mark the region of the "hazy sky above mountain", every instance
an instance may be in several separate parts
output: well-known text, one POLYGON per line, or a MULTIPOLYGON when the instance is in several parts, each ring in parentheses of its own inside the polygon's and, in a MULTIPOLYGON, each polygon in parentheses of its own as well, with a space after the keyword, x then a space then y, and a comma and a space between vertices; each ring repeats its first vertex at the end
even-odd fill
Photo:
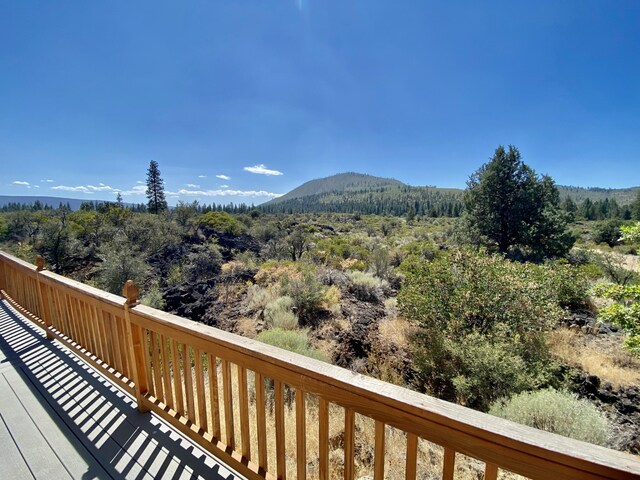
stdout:
POLYGON ((623 187, 640 184, 640 2, 574 0, 482 2, 275 0, 152 2, 9 1, 0 3, 0 194, 63 196, 111 200, 121 190, 126 201, 144 201, 144 182, 150 159, 158 161, 171 201, 199 199, 204 202, 261 202, 311 179, 346 171, 396 178, 409 184, 463 187, 469 175, 490 157, 498 144, 518 145, 526 163, 560 183, 584 186, 623 187))

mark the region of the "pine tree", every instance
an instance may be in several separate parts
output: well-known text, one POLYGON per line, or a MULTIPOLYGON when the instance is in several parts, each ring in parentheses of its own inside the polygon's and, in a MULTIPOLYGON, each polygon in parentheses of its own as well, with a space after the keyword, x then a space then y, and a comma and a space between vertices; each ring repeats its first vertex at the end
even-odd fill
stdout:
POLYGON ((167 209, 167 204, 164 192, 164 183, 161 177, 157 161, 151 160, 147 174, 147 188, 146 193, 148 200, 149 198, 148 205, 149 212, 157 214, 167 209))
POLYGON ((510 253, 513 248, 520 250, 524 255, 537 260, 547 257, 553 257, 565 255, 573 244, 573 238, 566 230, 566 214, 561 211, 559 193, 552 179, 547 176, 538 177, 534 170, 522 162, 520 154, 516 147, 509 146, 508 151, 501 146, 496 149, 492 159, 473 174, 468 181, 468 189, 465 193, 465 204, 468 220, 473 229, 496 245, 501 253, 510 253))

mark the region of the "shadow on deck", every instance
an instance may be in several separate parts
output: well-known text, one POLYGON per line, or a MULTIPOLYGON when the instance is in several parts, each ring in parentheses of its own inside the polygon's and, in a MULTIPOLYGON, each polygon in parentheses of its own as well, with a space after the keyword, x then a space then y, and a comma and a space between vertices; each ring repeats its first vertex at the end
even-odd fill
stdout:
POLYGON ((66 478, 196 479, 233 480, 241 477, 179 434, 152 413, 138 413, 134 400, 57 342, 46 340, 44 334, 7 305, 5 301, 0 301, 0 462, 3 480, 31 478, 61 479, 66 478))

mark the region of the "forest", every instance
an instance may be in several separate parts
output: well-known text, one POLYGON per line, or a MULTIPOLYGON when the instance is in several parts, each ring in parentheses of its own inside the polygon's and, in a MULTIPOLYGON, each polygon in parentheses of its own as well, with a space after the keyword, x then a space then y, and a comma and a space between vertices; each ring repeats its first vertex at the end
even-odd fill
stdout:
POLYGON ((445 194, 392 185, 382 190, 353 190, 347 192, 305 196, 269 207, 223 206, 181 203, 170 209, 163 196, 161 177, 149 167, 149 204, 133 206, 120 202, 85 202, 79 210, 17 204, 6 206, 0 214, 0 248, 31 262, 41 254, 52 271, 118 294, 128 278, 140 285, 144 304, 483 411, 583 440, 640 454, 640 261, 640 193, 631 204, 621 206, 608 198, 578 202, 562 197, 551 178, 538 175, 521 160, 517 149, 498 147, 492 159, 472 174, 464 194, 445 194), (309 205, 307 213, 287 213, 291 201, 309 205))

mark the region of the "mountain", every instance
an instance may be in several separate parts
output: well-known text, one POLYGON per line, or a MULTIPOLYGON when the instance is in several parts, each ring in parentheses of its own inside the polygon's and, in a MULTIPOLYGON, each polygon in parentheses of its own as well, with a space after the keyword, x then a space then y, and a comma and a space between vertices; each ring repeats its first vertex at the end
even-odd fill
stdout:
MULTIPOLYGON (((38 196, 12 196, 0 195, 0 208, 4 207, 10 204, 30 205, 38 202, 44 206, 49 206, 53 208, 58 208, 60 204, 67 205, 74 211, 80 209, 81 203, 89 201, 95 204, 106 203, 110 201, 101 200, 90 200, 58 197, 38 196)), ((134 206, 134 204, 124 203, 125 206, 134 206)), ((109 203, 115 203, 113 200, 109 203)))
POLYGON ((259 209, 271 213, 307 213, 324 212, 372 214, 401 216, 408 214, 435 216, 458 216, 462 209, 462 190, 430 187, 415 187, 407 185, 397 180, 350 172, 307 182, 281 197, 261 205, 259 209))
POLYGON ((288 201, 294 199, 314 195, 318 195, 338 192, 357 191, 390 187, 401 187, 406 185, 398 180, 373 176, 369 175, 349 172, 309 181, 282 196, 265 203, 264 205, 271 205, 288 201))
POLYGON ((621 206, 632 204, 637 197, 639 191, 640 193, 640 186, 616 189, 607 188, 591 187, 586 188, 584 187, 564 186, 558 185, 561 198, 569 197, 577 203, 580 203, 588 198, 592 201, 605 200, 605 199, 614 200, 621 206))
MULTIPOLYGON (((459 216, 463 208, 463 190, 421 186, 409 186, 397 180, 350 172, 310 181, 296 188, 283 196, 260 205, 260 209, 269 213, 355 213, 403 216, 409 214, 424 215, 433 217, 446 216, 459 216)), ((615 199, 620 206, 628 205, 633 202, 640 191, 640 186, 622 189, 590 188, 567 186, 558 186, 561 198, 570 197, 579 204, 587 198, 594 202, 615 199)))

